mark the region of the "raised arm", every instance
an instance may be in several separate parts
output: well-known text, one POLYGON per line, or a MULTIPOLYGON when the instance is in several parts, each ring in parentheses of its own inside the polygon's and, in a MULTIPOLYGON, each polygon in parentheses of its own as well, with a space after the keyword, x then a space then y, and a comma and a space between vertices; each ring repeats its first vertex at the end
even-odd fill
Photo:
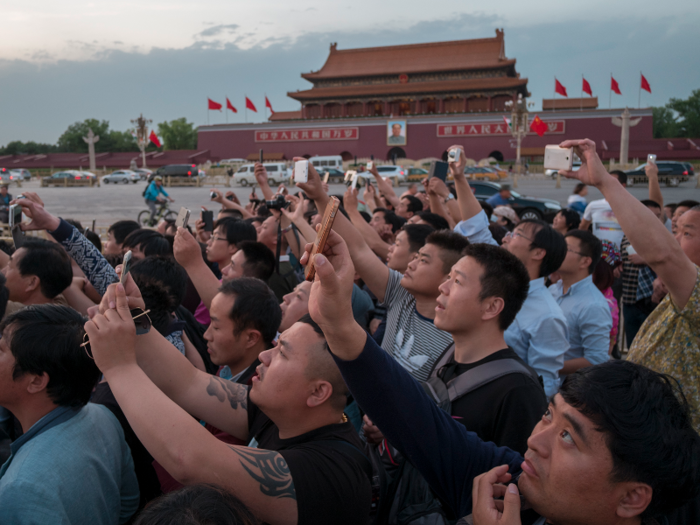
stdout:
POLYGON ((268 175, 266 170, 264 166, 260 163, 256 162, 254 166, 254 174, 263 195, 263 199, 270 200, 274 197, 274 193, 270 187, 268 181, 268 175))
POLYGON ((244 219, 249 218, 255 216, 238 203, 235 202, 224 197, 222 193, 214 189, 210 190, 215 193, 215 197, 212 198, 212 201, 219 203, 224 208, 229 209, 233 209, 239 211, 242 215, 244 219))
POLYGON ((214 296, 218 293, 220 282, 206 264, 202 256, 200 245, 196 239, 185 228, 178 228, 173 245, 173 253, 176 260, 186 271, 190 279, 194 285, 204 305, 209 309, 214 296))
POLYGON ((637 252, 657 274, 665 284, 676 307, 680 310, 684 308, 694 288, 697 278, 697 269, 691 260, 687 257, 674 237, 651 211, 621 186, 615 178, 608 174, 596 152, 596 144, 589 139, 564 141, 560 146, 565 148, 574 147, 578 155, 583 160, 580 170, 563 173, 568 177, 577 179, 584 183, 598 188, 610 205, 622 229, 637 252))
MULTIPOLYGON (((425 179, 423 183, 429 198, 431 211, 443 217, 448 223, 450 229, 454 229, 457 221, 453 218, 451 212, 446 206, 453 202, 453 200, 446 200, 451 193, 443 181, 436 177, 430 179, 425 179)), ((457 212, 459 213, 458 203, 454 203, 457 212)), ((458 219, 461 216, 457 215, 458 219)))
POLYGON ((395 209, 399 206, 400 200, 394 191, 391 183, 380 176, 376 166, 374 164, 372 168, 369 172, 375 177, 376 184, 379 191, 392 205, 395 209))
POLYGON ((481 212, 482 208, 475 196, 464 174, 464 169, 466 165, 466 159, 463 147, 458 145, 450 146, 449 150, 457 149, 461 150, 459 163, 450 162, 449 167, 453 177, 457 194, 457 200, 461 214, 461 220, 467 220, 475 216, 481 212))
POLYGON ((663 195, 660 188, 658 176, 658 167, 656 163, 646 162, 645 171, 648 179, 649 189, 649 199, 657 203, 661 208, 663 213, 664 203, 663 195))
POLYGON ((343 203, 344 207, 353 225, 360 233, 371 250, 379 257, 383 260, 387 258, 390 245, 383 240, 373 227, 368 224, 358 210, 358 190, 349 188, 345 192, 343 203))

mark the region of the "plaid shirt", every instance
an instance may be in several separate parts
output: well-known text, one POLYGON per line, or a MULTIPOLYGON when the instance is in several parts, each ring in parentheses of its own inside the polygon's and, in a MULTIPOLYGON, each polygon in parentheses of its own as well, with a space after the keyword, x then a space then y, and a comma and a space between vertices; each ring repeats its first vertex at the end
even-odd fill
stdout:
POLYGON ((653 293, 653 283, 657 276, 653 270, 648 266, 644 266, 639 270, 637 291, 636 296, 636 300, 639 301, 651 297, 653 293))

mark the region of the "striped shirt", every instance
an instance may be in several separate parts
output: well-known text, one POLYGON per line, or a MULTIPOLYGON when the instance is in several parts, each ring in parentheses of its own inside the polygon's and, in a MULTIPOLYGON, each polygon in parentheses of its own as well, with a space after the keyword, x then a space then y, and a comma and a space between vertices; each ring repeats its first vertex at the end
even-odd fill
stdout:
POLYGON ((623 270, 622 273, 622 303, 630 305, 637 303, 637 292, 640 268, 641 270, 645 266, 633 264, 629 259, 629 256, 627 252, 627 248, 630 244, 626 236, 623 236, 621 243, 621 253, 623 270))
POLYGON ((416 298, 400 285, 403 274, 391 269, 385 295, 384 302, 387 309, 387 325, 381 347, 395 358, 416 380, 421 381, 427 380, 434 364, 444 351, 453 341, 450 334, 436 328, 432 320, 419 314, 416 309, 416 298))

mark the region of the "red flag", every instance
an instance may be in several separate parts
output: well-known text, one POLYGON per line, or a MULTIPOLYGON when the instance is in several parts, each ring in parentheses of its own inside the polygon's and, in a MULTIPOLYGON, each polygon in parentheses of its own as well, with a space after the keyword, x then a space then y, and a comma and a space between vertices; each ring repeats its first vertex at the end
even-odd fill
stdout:
POLYGON ((641 89, 645 90, 650 93, 651 93, 651 89, 649 84, 647 80, 642 73, 641 78, 641 89))
POLYGON ((149 137, 150 142, 151 142, 158 148, 160 148, 162 144, 161 143, 156 134, 154 130, 152 130, 149 137))
POLYGON ((251 100, 246 96, 245 98, 246 104, 246 108, 251 110, 255 112, 257 112, 257 110, 255 106, 251 100))
POLYGON ((568 95, 565 87, 555 78, 555 93, 557 93, 565 97, 568 97, 568 95))
POLYGON ((536 115, 530 125, 530 130, 536 133, 541 137, 544 135, 548 128, 547 124, 544 122, 536 115))
POLYGON ((217 110, 221 111, 222 107, 222 105, 208 98, 208 110, 217 110))
POLYGON ((611 90, 615 93, 619 95, 621 95, 621 90, 620 92, 619 86, 616 80, 611 76, 611 90))
POLYGON ((274 113, 274 110, 273 110, 270 102, 266 95, 265 97, 265 103, 266 107, 270 110, 271 114, 274 113))
POLYGON ((237 113, 237 110, 232 104, 228 98, 226 98, 227 108, 235 113, 237 113))
POLYGON ((592 96, 592 92, 591 87, 588 81, 583 78, 582 91, 585 93, 589 94, 589 96, 592 96))

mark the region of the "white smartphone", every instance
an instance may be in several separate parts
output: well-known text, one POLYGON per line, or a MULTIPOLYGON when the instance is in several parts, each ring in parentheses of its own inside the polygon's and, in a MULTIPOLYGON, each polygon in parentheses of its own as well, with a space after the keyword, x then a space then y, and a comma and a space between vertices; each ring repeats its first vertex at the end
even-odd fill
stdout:
POLYGON ((131 249, 125 253, 123 258, 121 275, 120 282, 123 286, 125 284, 126 278, 131 268, 132 254, 133 256, 131 249))
POLYGON ((544 169, 560 170, 569 171, 573 168, 573 148, 561 148, 556 145, 548 145, 545 147, 544 164, 544 169))
POLYGON ((22 206, 14 204, 10 206, 9 210, 9 214, 8 221, 10 229, 11 229, 15 226, 20 224, 22 219, 22 206))
POLYGON ((190 215, 190 210, 186 208, 182 207, 179 212, 178 216, 175 223, 177 229, 181 227, 185 229, 188 223, 190 215))
POLYGON ((649 163, 657 164, 656 163, 657 155, 653 154, 648 154, 647 161, 649 163))
POLYGON ((626 249, 628 255, 634 255, 637 253, 635 249, 631 246, 633 245, 628 245, 626 249))
POLYGON ((303 160, 295 162, 294 171, 294 179, 295 183, 304 183, 308 182, 308 167, 309 163, 308 160, 303 160))
POLYGON ((448 162, 453 163, 458 163, 460 159, 461 150, 457 148, 458 149, 453 149, 449 151, 448 158, 448 162))
POLYGON ((355 173, 354 173, 351 179, 350 185, 348 186, 352 189, 355 189, 356 187, 359 175, 357 172, 355 173))
POLYGON ((367 163, 366 170, 369 171, 373 169, 373 162, 371 161, 367 163))

